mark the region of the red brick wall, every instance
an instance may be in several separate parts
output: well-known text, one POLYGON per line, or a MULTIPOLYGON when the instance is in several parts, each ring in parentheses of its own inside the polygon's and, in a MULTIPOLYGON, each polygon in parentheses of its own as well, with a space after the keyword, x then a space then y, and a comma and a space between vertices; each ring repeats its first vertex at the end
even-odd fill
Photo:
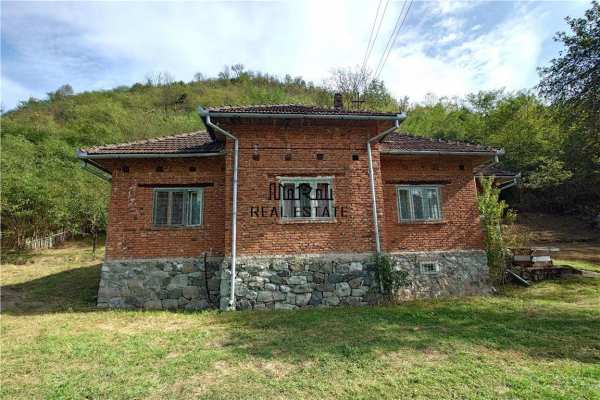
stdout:
POLYGON ((154 159, 143 160, 139 159, 123 160, 102 163, 113 172, 112 189, 109 207, 109 215, 106 248, 106 260, 144 258, 171 257, 197 257, 207 250, 214 255, 222 255, 224 247, 223 239, 224 221, 224 157, 209 157, 204 158, 154 159), (204 187, 204 210, 202 226, 190 228, 158 228, 152 226, 152 188, 139 185, 168 184, 192 184, 194 183, 212 183, 213 186, 204 187), (163 172, 156 172, 156 166, 163 166, 163 172), (123 172, 122 167, 129 166, 129 172, 123 172), (190 167, 197 167, 195 172, 190 171, 190 167))
MULTIPOLYGON (((355 252, 373 252, 374 242, 366 144, 368 138, 391 126, 390 122, 279 120, 237 120, 214 121, 240 138, 238 210, 238 255, 355 252), (338 215, 334 222, 303 222, 281 223, 279 217, 269 215, 273 207, 279 208, 279 201, 269 198, 269 183, 277 183, 277 176, 332 176, 335 206, 344 209, 345 215, 338 215), (263 207, 267 216, 252 216, 251 207, 263 207), (324 160, 316 160, 316 153, 324 154, 324 160), (256 145, 259 160, 253 159, 256 145), (285 154, 291 154, 292 160, 285 161, 285 154), (353 153, 359 156, 358 160, 352 160, 353 153)), ((196 257, 207 251, 214 255, 231 254, 231 204, 233 144, 228 140, 226 157, 132 160, 107 161, 102 164, 113 171, 112 193, 109 210, 109 221, 106 254, 107 260, 166 257, 196 257), (213 183, 204 189, 203 226, 195 228, 156 228, 152 226, 152 188, 143 185, 213 183), (122 172, 123 165, 129 166, 129 173, 122 172), (162 166, 165 172, 156 172, 156 166, 162 166)), ((380 169, 378 145, 373 147, 373 155, 382 243, 384 251, 424 250, 479 249, 483 244, 476 205, 475 188, 470 160, 456 158, 383 156, 383 175, 380 169), (395 187, 391 180, 449 180, 442 190, 444 222, 440 224, 398 224, 397 217, 395 187)))
POLYGON ((473 172, 472 160, 446 156, 442 158, 438 156, 410 157, 409 156, 382 156, 382 161, 385 221, 382 225, 385 251, 449 250, 454 249, 484 249, 482 230, 480 224, 476 201, 476 188, 473 172), (397 182, 412 181, 430 182, 435 181, 447 182, 441 186, 443 222, 439 223, 399 223, 395 186, 397 182), (464 170, 459 169, 460 164, 464 166, 464 170))
MULTIPOLYGON (((217 123, 240 138, 240 158, 238 204, 238 255, 352 252, 371 252, 374 246, 368 174, 366 144, 368 138, 389 127, 391 123, 332 121, 281 120, 225 121, 221 120, 217 123), (334 201, 337 208, 344 207, 345 216, 338 215, 335 222, 308 223, 304 222, 280 223, 279 218, 274 216, 258 217, 251 215, 251 207, 263 207, 269 211, 274 207, 279 207, 278 200, 269 200, 269 183, 277 183, 277 176, 333 176, 334 201), (258 147, 259 160, 253 160, 254 145, 258 147), (324 160, 316 160, 316 153, 324 154, 324 160), (286 153, 291 154, 292 159, 286 162, 284 158, 286 153), (358 161, 351 160, 354 153, 360 157, 358 161)), ((226 181, 226 213, 228 219, 231 214, 231 183, 229 177, 226 181)), ((228 142, 226 169, 228 177, 232 170, 232 142, 228 142)), ((225 229, 225 247, 228 254, 230 247, 230 226, 228 222, 225 229)))

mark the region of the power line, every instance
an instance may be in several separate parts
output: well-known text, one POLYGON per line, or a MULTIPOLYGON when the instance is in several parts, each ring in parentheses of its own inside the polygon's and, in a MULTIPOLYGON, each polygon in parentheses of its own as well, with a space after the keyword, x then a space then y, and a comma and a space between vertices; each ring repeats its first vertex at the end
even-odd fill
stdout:
POLYGON ((387 43, 377 68, 375 74, 374 80, 378 79, 385 65, 393 47, 393 43, 394 43, 398 35, 406 20, 414 0, 410 0, 403 17, 401 23, 400 21, 406 4, 406 0, 403 4, 403 6, 397 20, 396 25, 393 30, 387 43))
POLYGON ((376 67, 375 72, 376 74, 379 70, 379 68, 388 50, 389 45, 392 40, 399 25, 406 6, 406 0, 402 3, 402 7, 398 16, 396 19, 394 26, 389 37, 379 60, 376 67))
POLYGON ((403 25, 412 4, 412 0, 410 2, 408 8, 406 8, 406 0, 405 0, 403 4, 397 19, 396 24, 386 44, 376 69, 375 70, 374 80, 379 79, 379 76, 383 70, 383 66, 384 67, 391 52, 399 32, 403 25))
POLYGON ((363 56, 363 61, 361 65, 361 72, 364 71, 365 66, 366 64, 367 56, 369 53, 369 49, 370 49, 374 31, 377 21, 382 0, 379 0, 378 5, 375 16, 372 26, 367 46, 364 57, 363 56))
MULTIPOLYGON (((386 0, 386 4, 385 5, 375 33, 375 35, 372 41, 368 47, 366 52, 365 57, 363 64, 363 67, 361 68, 361 72, 363 72, 367 65, 372 51, 373 49, 379 34, 383 20, 385 16, 389 3, 390 0, 386 0)), ((377 20, 377 14, 375 19, 374 24, 377 20)))

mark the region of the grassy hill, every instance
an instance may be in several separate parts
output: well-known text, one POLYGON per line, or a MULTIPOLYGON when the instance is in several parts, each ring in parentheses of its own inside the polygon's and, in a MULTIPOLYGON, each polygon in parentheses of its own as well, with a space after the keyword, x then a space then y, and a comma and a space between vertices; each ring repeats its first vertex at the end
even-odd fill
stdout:
MULTIPOLYGON (((195 111, 198 106, 292 103, 332 106, 332 90, 306 82, 300 78, 287 77, 282 80, 265 74, 244 72, 235 78, 225 77, 188 82, 173 82, 165 75, 141 84, 109 90, 74 94, 67 84, 43 100, 32 99, 22 104, 15 110, 2 114, 2 223, 4 244, 9 246, 31 236, 47 234, 63 228, 87 231, 95 227, 102 229, 105 225, 108 185, 80 169, 74 152, 77 148, 100 144, 124 142, 204 129, 195 111)), ((376 86, 376 90, 364 107, 384 110, 397 110, 397 104, 387 92, 376 86)))

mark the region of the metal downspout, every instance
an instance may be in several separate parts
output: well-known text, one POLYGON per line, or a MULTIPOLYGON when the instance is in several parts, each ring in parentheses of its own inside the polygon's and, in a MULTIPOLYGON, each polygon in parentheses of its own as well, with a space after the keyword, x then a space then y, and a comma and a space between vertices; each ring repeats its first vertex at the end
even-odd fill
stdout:
POLYGON ((237 230, 237 203, 238 181, 238 168, 239 146, 239 139, 235 136, 217 125, 211 122, 209 113, 205 113, 206 120, 205 121, 206 125, 211 127, 234 141, 233 177, 232 210, 231 235, 232 246, 231 251, 231 274, 230 291, 229 310, 235 310, 235 290, 236 268, 237 230))
POLYGON ((370 187, 372 206, 373 222, 375 234, 376 250, 377 254, 381 254, 381 248, 378 219, 377 210, 377 206, 375 186, 375 181, 373 167, 371 144, 382 140, 389 134, 398 128, 401 122, 406 118, 406 114, 400 114, 394 122, 394 126, 380 133, 374 137, 368 140, 367 144, 368 160, 368 167, 370 187))

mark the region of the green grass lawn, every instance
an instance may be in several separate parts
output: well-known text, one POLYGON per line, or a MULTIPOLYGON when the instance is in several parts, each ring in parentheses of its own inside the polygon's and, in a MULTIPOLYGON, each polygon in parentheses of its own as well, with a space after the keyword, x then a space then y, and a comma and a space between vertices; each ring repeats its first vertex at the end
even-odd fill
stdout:
POLYGON ((2 266, 1 382, 0 395, 6 399, 73 399, 312 398, 400 398, 449 399, 466 398, 511 399, 515 398, 600 399, 600 278, 582 278, 544 282, 525 289, 510 286, 494 297, 411 302, 385 307, 314 309, 302 311, 221 313, 216 311, 197 313, 109 311, 94 310, 93 303, 97 288, 100 260, 92 258, 86 245, 69 245, 66 249, 53 250, 13 260, 2 266))
POLYGON ((596 272, 600 272, 600 264, 592 262, 580 260, 562 259, 553 260, 555 265, 568 265, 574 267, 578 269, 596 272))

